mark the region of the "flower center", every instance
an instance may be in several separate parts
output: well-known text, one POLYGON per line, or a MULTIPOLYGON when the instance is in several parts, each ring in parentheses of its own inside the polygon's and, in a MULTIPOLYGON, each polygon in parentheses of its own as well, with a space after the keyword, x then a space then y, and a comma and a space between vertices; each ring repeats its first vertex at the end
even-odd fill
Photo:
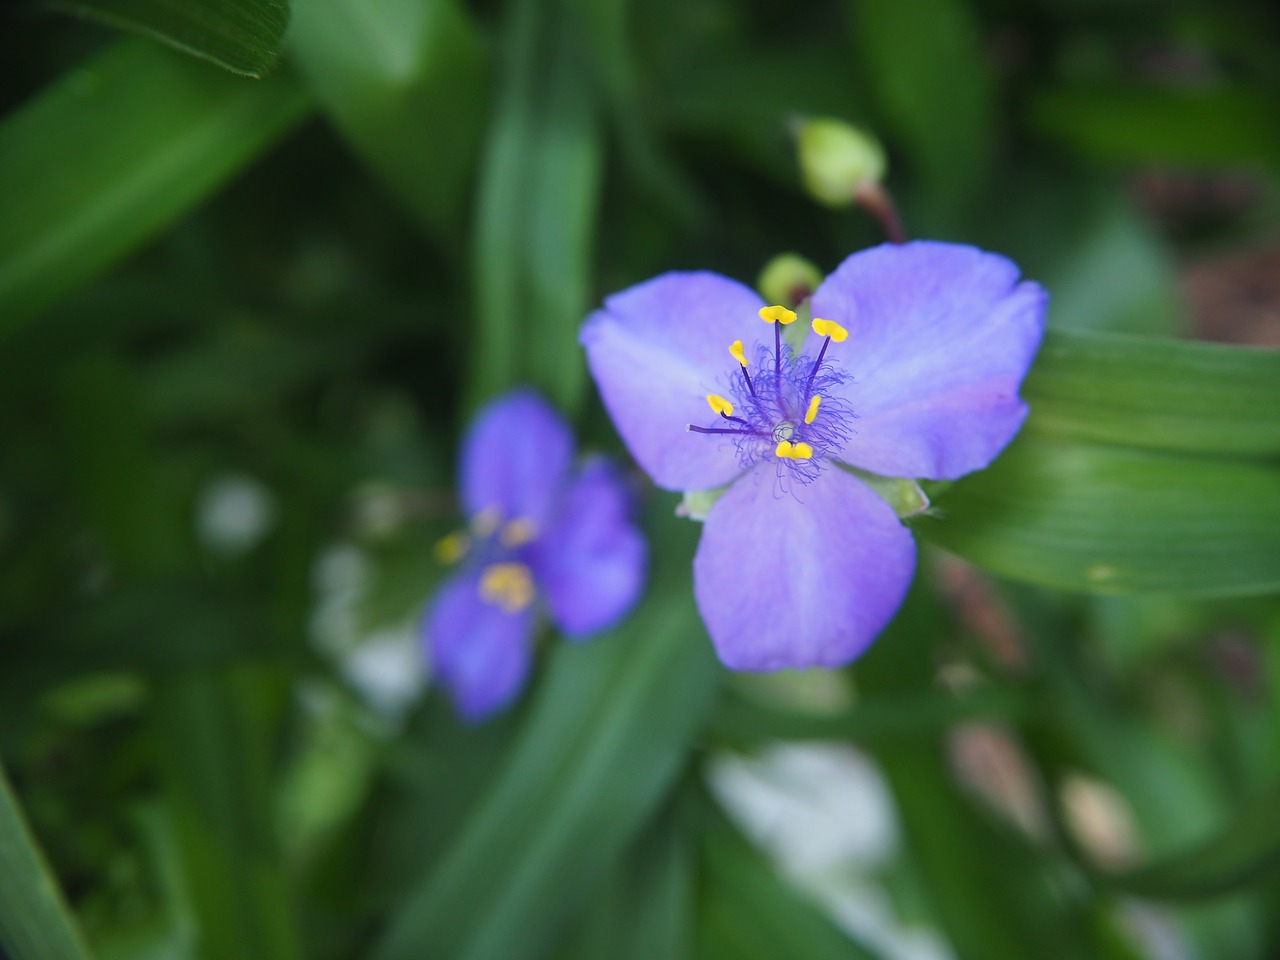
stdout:
POLYGON ((483 567, 477 590, 483 600, 511 615, 527 608, 535 599, 536 590, 531 570, 521 559, 527 552, 520 550, 539 536, 537 526, 531 518, 518 516, 504 523, 501 509, 493 505, 480 511, 470 519, 469 532, 456 531, 445 536, 435 546, 435 556, 440 563, 451 565, 467 558, 470 565, 483 567))
POLYGON ((744 470, 768 458, 777 464, 780 477, 788 476, 806 483, 818 476, 820 461, 841 451, 851 432, 852 410, 832 391, 849 378, 825 358, 830 344, 844 342, 848 332, 833 320, 813 319, 812 330, 824 338, 817 356, 797 355, 782 339, 781 328, 795 321, 796 313, 778 305, 761 308, 759 318, 774 326, 774 350, 758 346, 754 375, 749 371, 752 364, 740 339, 729 345, 729 352, 739 367, 725 382, 725 395, 709 394, 706 398, 712 412, 720 417, 714 426, 687 425, 690 432, 729 439, 734 443, 744 470))
POLYGON ((527 608, 533 601, 535 594, 532 573, 526 564, 515 562, 503 562, 489 565, 482 572, 478 587, 479 596, 486 602, 498 607, 507 614, 514 614, 527 608))

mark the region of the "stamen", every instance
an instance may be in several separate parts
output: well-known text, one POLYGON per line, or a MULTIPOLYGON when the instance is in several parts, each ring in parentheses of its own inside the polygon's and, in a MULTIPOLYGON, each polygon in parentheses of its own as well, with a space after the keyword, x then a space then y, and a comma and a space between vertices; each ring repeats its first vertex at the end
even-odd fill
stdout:
POLYGON ((508 548, 515 548, 526 544, 536 539, 538 531, 534 521, 526 517, 518 517, 505 525, 499 535, 499 540, 502 545, 508 548))
POLYGON ((814 395, 811 399, 803 421, 807 424, 812 424, 817 415, 821 400, 821 396, 814 395))
POLYGON ((724 397, 714 394, 709 394, 706 398, 713 412, 727 417, 733 414, 734 407, 732 403, 724 397))
POLYGON ((772 324, 776 323, 786 325, 794 322, 797 318, 797 314, 784 306, 778 305, 774 305, 761 308, 758 312, 759 317, 766 322, 772 324))
POLYGON ((470 538, 461 531, 454 531, 441 538, 433 547, 433 553, 437 562, 446 565, 452 565, 464 557, 470 548, 470 538))
POLYGON ((828 337, 837 343, 845 341, 848 335, 848 330, 834 321, 818 318, 814 318, 811 325, 814 332, 820 336, 828 337))
POLYGON ((781 326, 789 324, 796 320, 797 314, 784 306, 778 305, 764 307, 759 309, 758 314, 763 321, 774 325, 775 333, 775 379, 780 381, 781 375, 780 367, 781 361, 781 326))
POLYGON ((775 455, 780 458, 795 460, 807 460, 813 457, 813 449, 808 443, 802 442, 793 443, 787 440, 781 440, 775 448, 775 455))
POLYGON ((747 371, 748 362, 742 340, 736 340, 730 345, 729 350, 732 356, 739 362, 742 373, 750 394, 754 397, 756 396, 753 383, 747 371))
POLYGON ((811 392, 813 382, 825 356, 826 351, 832 341, 842 342, 848 337, 848 331, 836 322, 818 318, 813 318, 811 325, 814 332, 826 338, 810 373, 805 390, 805 396, 811 392))
POLYGON ((527 565, 520 563, 509 562, 490 565, 483 570, 478 587, 478 593, 482 600, 498 607, 508 614, 514 614, 527 608, 533 601, 535 593, 531 571, 527 565))

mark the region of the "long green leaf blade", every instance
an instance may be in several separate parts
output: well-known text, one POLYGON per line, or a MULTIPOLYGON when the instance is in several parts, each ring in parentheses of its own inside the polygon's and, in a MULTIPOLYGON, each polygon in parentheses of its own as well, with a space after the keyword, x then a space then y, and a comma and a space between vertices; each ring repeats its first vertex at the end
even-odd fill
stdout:
POLYGON ((1031 423, 1038 432, 1074 439, 1198 454, 1272 456, 1280 453, 1280 351, 1197 342, 1056 330, 1050 331, 1022 391, 1032 408, 1031 423))
POLYGON ((1013 579, 1070 589, 1105 593, 1172 592, 1200 595, 1250 594, 1280 589, 1280 468, 1244 461, 1218 461, 1112 447, 1053 443, 1026 433, 989 469, 960 481, 937 500, 941 522, 926 520, 917 527, 924 536, 994 572, 1013 579))
POLYGON ((128 40, 66 76, 0 125, 0 183, 7 184, 4 216, 0 218, 0 335, 17 327, 111 264, 190 208, 286 133, 307 112, 306 96, 288 75, 257 84, 236 79, 142 40, 128 40))
POLYGON ((87 960, 89 955, 74 917, 64 902, 60 889, 31 833, 2 768, 0 768, 0 947, 12 954, 14 960, 87 960))
POLYGON ((651 600, 616 633, 585 646, 563 646, 557 651, 524 727, 484 801, 442 860, 405 902, 373 956, 378 960, 440 956, 461 960, 518 960, 539 955, 558 925, 604 873, 665 794, 710 703, 719 672, 686 590, 680 588, 697 529, 668 519, 665 546, 654 558, 653 568, 664 574, 650 592, 651 600))
POLYGON ((469 181, 473 175, 489 90, 488 59, 478 31, 458 2, 448 0, 295 0, 288 43, 318 101, 356 153, 374 170, 431 232, 452 251, 463 231, 469 181))
POLYGON ((266 756, 265 731, 252 702, 260 696, 262 673, 245 672, 195 673, 169 678, 156 689, 155 715, 161 772, 177 830, 186 882, 200 926, 198 933, 202 957, 253 960, 291 960, 301 955, 290 899, 275 839, 266 756))
POLYGON ((499 92, 483 158, 474 252, 474 298, 477 309, 479 341, 475 365, 476 400, 525 380, 539 386, 565 408, 575 407, 585 384, 585 369, 577 343, 577 330, 588 307, 594 231, 603 169, 603 142, 582 35, 573 16, 549 17, 558 6, 520 0, 512 5, 506 56, 506 77, 499 92))
POLYGON ((259 78, 276 61, 289 14, 286 0, 201 0, 197 3, 180 0, 53 0, 55 8, 155 38, 179 50, 212 62, 232 72, 259 78))

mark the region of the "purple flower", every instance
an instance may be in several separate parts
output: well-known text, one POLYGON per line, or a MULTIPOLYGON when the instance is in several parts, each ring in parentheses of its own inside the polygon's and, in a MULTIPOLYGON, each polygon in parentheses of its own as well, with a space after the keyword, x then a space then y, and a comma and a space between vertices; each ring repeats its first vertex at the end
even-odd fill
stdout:
POLYGON ((522 688, 531 666, 533 636, 540 605, 569 639, 581 639, 618 621, 642 593, 648 546, 631 518, 632 501, 615 469, 603 458, 590 458, 574 467, 574 439, 568 426, 548 404, 530 390, 516 390, 493 401, 477 414, 463 441, 460 474, 461 497, 470 529, 448 536, 439 545, 443 560, 461 561, 461 569, 438 590, 424 621, 425 637, 437 675, 450 690, 460 713, 467 719, 478 720, 508 705, 522 688))
POLYGON ((812 329, 792 346, 782 329, 797 317, 784 307, 766 306, 749 288, 714 273, 668 273, 612 296, 582 329, 581 340, 605 405, 634 457, 660 487, 680 491, 725 489, 709 511, 694 561, 694 589, 700 612, 723 663, 739 670, 842 665, 859 655, 891 619, 906 594, 915 566, 915 542, 891 507, 844 466, 888 477, 950 479, 987 466, 1016 434, 1028 411, 1017 392, 1040 341, 1047 294, 1005 258, 962 245, 917 242, 876 247, 848 257, 811 297, 812 329))

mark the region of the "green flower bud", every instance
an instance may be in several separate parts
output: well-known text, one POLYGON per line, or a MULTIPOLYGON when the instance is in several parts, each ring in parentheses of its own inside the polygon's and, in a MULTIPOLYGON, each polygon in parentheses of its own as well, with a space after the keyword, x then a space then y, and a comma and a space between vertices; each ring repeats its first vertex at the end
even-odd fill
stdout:
POLYGON ((874 137, 840 120, 823 118, 801 120, 796 127, 797 148, 802 178, 809 193, 820 202, 833 207, 846 207, 854 203, 860 191, 878 187, 886 168, 886 158, 882 147, 874 137))
POLYGON ((795 308, 813 292, 823 279, 821 272, 809 261, 795 254, 786 253, 774 257, 767 263, 759 276, 756 286, 762 297, 769 303, 795 308))

